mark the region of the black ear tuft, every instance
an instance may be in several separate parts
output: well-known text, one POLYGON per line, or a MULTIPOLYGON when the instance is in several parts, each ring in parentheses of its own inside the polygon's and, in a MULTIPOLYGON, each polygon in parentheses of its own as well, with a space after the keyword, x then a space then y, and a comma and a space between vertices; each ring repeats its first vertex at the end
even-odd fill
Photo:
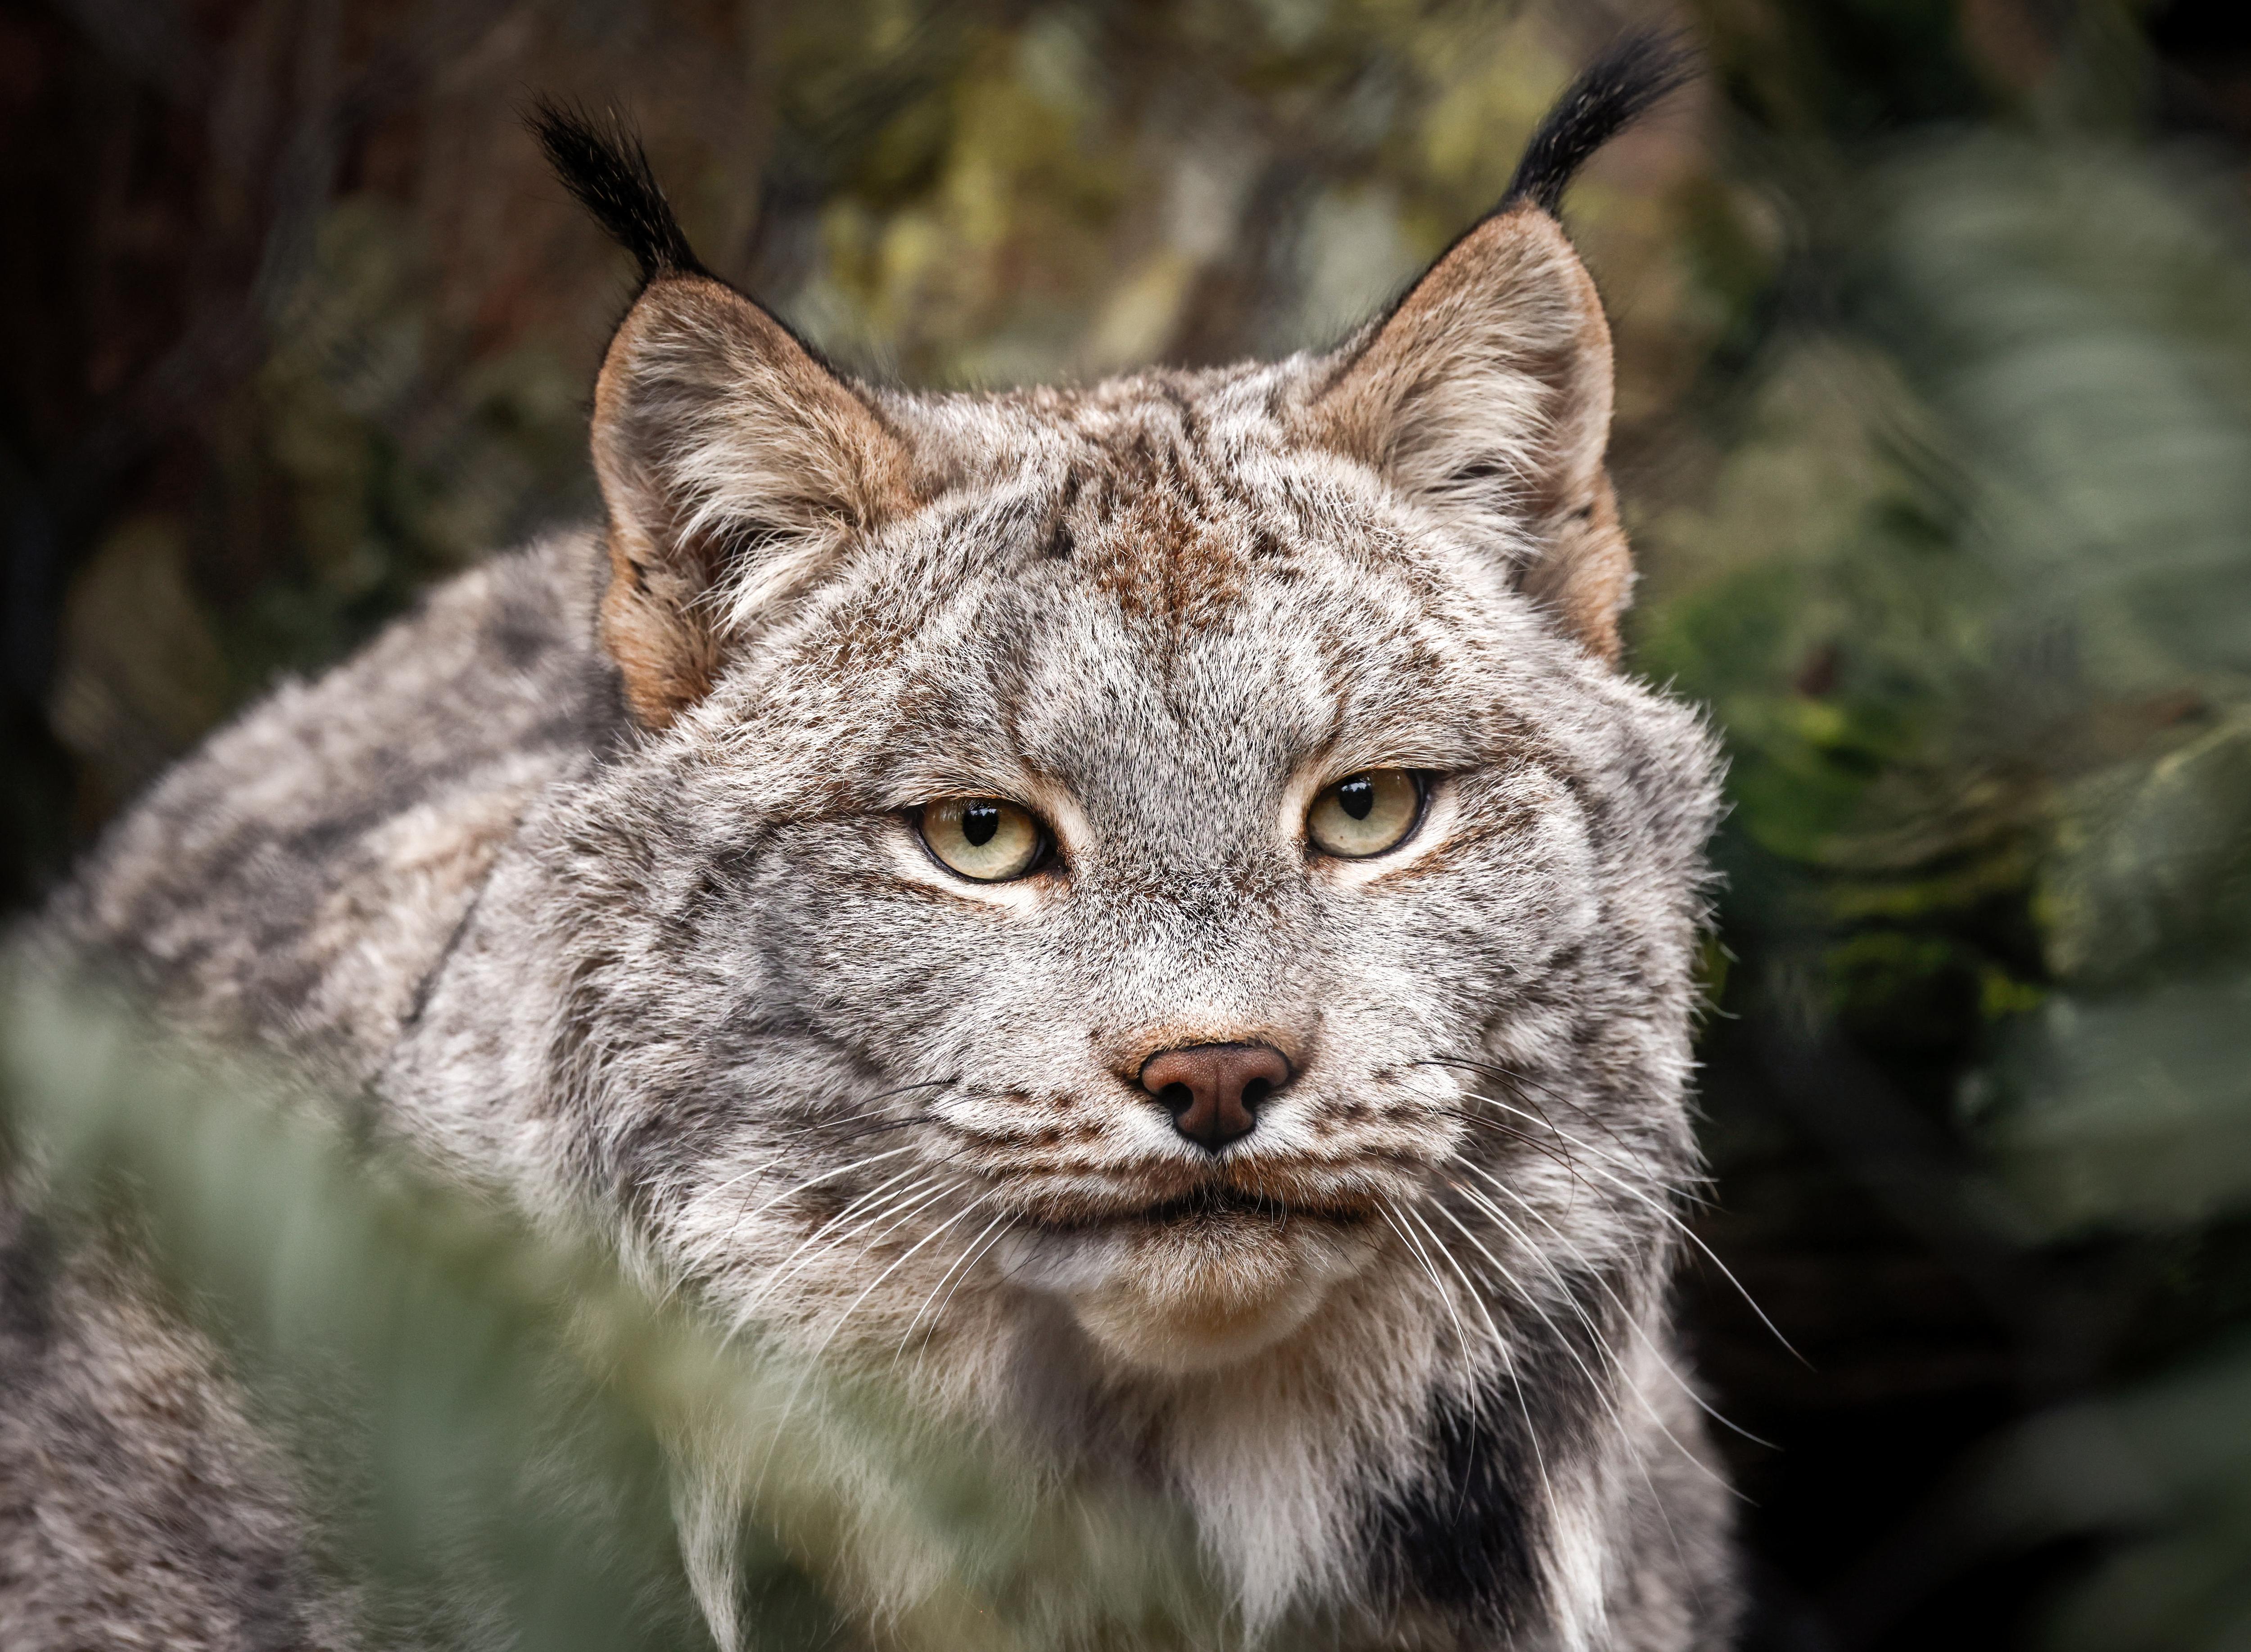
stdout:
POLYGON ((1527 200, 1555 216, 1565 190, 1578 169, 1603 145, 1661 99, 1693 77, 1695 60, 1679 37, 1666 32, 1630 35, 1611 47, 1578 78, 1545 117, 1529 143, 1502 202, 1502 210, 1527 200))
POLYGON ((638 135, 613 112, 604 121, 584 111, 542 100, 525 120, 562 183, 616 240, 636 257, 644 282, 665 274, 708 274, 693 252, 654 174, 638 135))

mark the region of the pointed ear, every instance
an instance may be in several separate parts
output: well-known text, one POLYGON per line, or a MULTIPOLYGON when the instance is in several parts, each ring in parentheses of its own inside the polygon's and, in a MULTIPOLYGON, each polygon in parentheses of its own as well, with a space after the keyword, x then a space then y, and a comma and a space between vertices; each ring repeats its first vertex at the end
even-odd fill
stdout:
POLYGON ((1403 492, 1452 520, 1501 562, 1510 582, 1548 607, 1564 630, 1607 660, 1615 661, 1633 570, 1604 462, 1613 398, 1610 334, 1593 282, 1555 218, 1530 201, 1519 201, 1472 229, 1422 278, 1393 313, 1340 353, 1326 383, 1306 409, 1311 440, 1371 466, 1403 492))
POLYGON ((865 402, 756 304, 702 273, 661 274, 647 286, 611 343, 596 386, 592 431, 592 457, 607 511, 611 580, 601 609, 601 639, 622 672, 628 702, 645 725, 660 728, 710 689, 730 642, 767 606, 817 577, 848 537, 911 507, 907 454, 865 402))

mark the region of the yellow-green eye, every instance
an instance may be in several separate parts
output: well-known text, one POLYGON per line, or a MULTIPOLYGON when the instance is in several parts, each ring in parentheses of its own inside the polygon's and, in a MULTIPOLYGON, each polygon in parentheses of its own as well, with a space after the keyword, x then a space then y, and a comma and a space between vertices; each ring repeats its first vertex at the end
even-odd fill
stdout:
POLYGON ((1323 791, 1315 800, 1306 820, 1308 840, 1320 852, 1339 857, 1364 858, 1394 848, 1409 835, 1421 818, 1424 787, 1416 774, 1403 769, 1379 769, 1352 775, 1323 791))
POLYGON ((1046 836, 1038 820, 1021 806, 1001 799, 973 798, 940 799, 923 805, 919 822, 922 837, 932 854, 952 870, 977 881, 1001 881, 1022 876, 1039 863, 1046 847, 1046 836))

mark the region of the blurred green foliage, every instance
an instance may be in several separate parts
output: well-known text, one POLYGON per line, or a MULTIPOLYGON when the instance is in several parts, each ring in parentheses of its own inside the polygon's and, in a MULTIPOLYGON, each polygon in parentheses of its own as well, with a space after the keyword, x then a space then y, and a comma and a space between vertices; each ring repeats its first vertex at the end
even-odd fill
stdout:
POLYGON ((2239 1337, 2251 1282, 2241 1234, 2251 1198, 2251 249, 2241 184, 2208 150, 2151 142, 2141 89, 2157 66, 2124 12, 2078 7, 2031 85, 1872 134, 1865 105, 1749 107, 1750 170, 1787 203, 1797 239, 1778 264, 1769 321, 1727 384, 1734 436, 1707 501, 1651 525, 1668 593, 1643 613, 1639 662, 1714 704, 1736 764, 1721 936, 1736 952, 1708 1045, 1725 1192, 1728 1109, 1785 1116, 1971 1288, 2011 1343, 2005 1419, 1832 1595, 1846 1644, 1901 1631, 1922 1598, 1960 1605, 1962 1574, 2043 1542, 2073 1581, 2037 1608, 2047 1644, 2074 1649, 2235 1646, 2251 1625, 2251 1373, 2239 1337))
MULTIPOLYGON (((1615 456, 1645 570, 1633 664, 1710 706, 1734 764, 1702 1087, 1720 1199, 1703 1231, 1812 1362, 1797 1365, 1723 1295, 1692 1280, 1692 1334, 1723 1408, 1783 1448, 1741 1448, 1762 1647, 2222 1648, 2251 1628, 2251 270, 2242 62, 2182 46, 2226 9, 2088 0, 1701 0, 1686 15, 1712 57, 1711 82, 1603 156, 1566 206, 1616 316, 1621 379, 1615 456)), ((65 229, 72 268, 123 273, 71 287, 22 259, 0 269, 29 330, 8 363, 11 877, 27 893, 81 831, 281 668, 312 669, 484 549, 590 507, 583 397, 626 271, 541 176, 509 106, 529 86, 632 108, 703 252, 845 362, 922 384, 985 384, 1317 346, 1376 304, 1488 203, 1569 68, 1638 7, 1507 6, 1447 0, 887 0, 413 10, 363 1, 196 23, 159 67, 157 11, 113 5, 10 28, 54 73, 10 106, 9 189, 65 229)))
POLYGON ((66 990, 15 968, 0 993, 0 1180, 80 1227, 115 1224, 128 1252, 152 1258, 169 1309, 220 1347, 264 1424, 289 1439, 329 1524, 325 1578, 376 1645, 415 1644, 451 1621, 503 1625, 512 1644, 546 1649, 710 1648, 699 1604, 743 1648, 782 1649, 831 1644, 842 1632, 830 1600, 879 1578, 893 1598, 884 1643, 902 1649, 1212 1646, 1223 1641, 1224 1615, 1174 1510, 1028 1470, 1001 1443, 940 1430, 864 1375, 850 1381, 712 1330, 674 1294, 655 1290, 601 1239, 558 1220, 536 1228, 471 1191, 440 1185, 390 1151, 356 1142, 329 1122, 344 1110, 268 1063, 194 1049, 84 983, 66 990))

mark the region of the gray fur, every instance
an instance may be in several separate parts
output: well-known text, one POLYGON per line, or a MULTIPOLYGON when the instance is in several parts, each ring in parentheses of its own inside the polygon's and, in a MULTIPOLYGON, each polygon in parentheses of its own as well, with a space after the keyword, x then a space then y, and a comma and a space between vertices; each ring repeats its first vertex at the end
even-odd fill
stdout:
POLYGON ((165 1319, 131 1249, 95 1245, 66 1258, 51 1232, 19 1210, 0 1210, 0 1644, 15 1652, 84 1648, 322 1648, 343 1645, 333 1601, 312 1586, 299 1512, 281 1455, 253 1429, 209 1348, 165 1319))
MULTIPOLYGON (((1556 600, 1608 508, 1597 407, 1485 340, 1461 370, 1500 394, 1420 415, 1422 437, 1368 435, 1424 390, 1382 352, 1460 330, 1467 271, 1563 272, 1549 219, 1492 225, 1392 321, 1338 356, 976 398, 855 391, 873 423, 804 441, 883 445, 890 471, 820 537, 811 483, 784 534, 703 563, 644 563, 666 541, 773 483, 731 473, 706 425, 652 447, 671 401, 634 404, 636 363, 614 349, 596 410, 612 532, 559 537, 463 577, 330 677, 284 689, 210 743, 117 828, 55 911, 54 931, 128 962, 184 1020, 279 1044, 369 1093, 376 1122, 434 1162, 543 1213, 595 1214, 713 1314, 901 1381, 918 1405, 1037 1449, 1056 1471, 1153 1485, 1182 1502, 1250 1635, 1278 1643, 1660 1651, 1723 1645, 1732 1621, 1725 1508, 1669 1329, 1675 1192, 1698 1173, 1685 1100, 1703 847, 1717 800, 1714 745, 1693 713, 1614 670, 1602 639, 1624 584, 1556 600), (1222 1158, 1183 1142, 1129 1075, 1156 1049, 1255 1036, 1288 1052, 1299 1075, 1222 1158), (1016 885, 966 886, 921 850, 906 813, 924 798, 1007 796, 1055 825, 1062 865, 1016 885), (1383 764, 1441 774, 1430 819, 1400 853, 1365 863, 1309 856, 1298 826, 1319 785, 1383 764), (693 614, 694 667, 623 685, 595 616, 606 582, 641 640, 693 614)), ((81 1644, 71 1613, 145 1614, 109 1644, 253 1645, 221 1613, 167 1621, 89 1575, 27 1585, 26 1530, 63 1530, 112 1499, 128 1548, 148 1482, 54 1468, 0 1507, 0 1639, 25 1649, 81 1644)), ((128 1366, 114 1324, 19 1337, 4 1379, 61 1395, 52 1361, 114 1367, 68 1396, 128 1435, 167 1371, 128 1366)), ((1564 287, 1500 295, 1478 325, 1574 342, 1601 332, 1564 287)), ((234 1492, 232 1472, 204 1476, 217 1518, 269 1534, 287 1497, 234 1492)), ((847 1579, 848 1604, 873 1621, 907 1605, 898 1578, 847 1579)), ((761 430, 810 367, 765 355, 761 430)), ((246 1575, 263 1535, 222 1556, 129 1562, 246 1575)), ((218 1422, 180 1448, 256 1457, 218 1422)), ((39 1311, 103 1324, 45 1286, 39 1311)), ((697 326, 731 301, 685 292, 697 326)))

